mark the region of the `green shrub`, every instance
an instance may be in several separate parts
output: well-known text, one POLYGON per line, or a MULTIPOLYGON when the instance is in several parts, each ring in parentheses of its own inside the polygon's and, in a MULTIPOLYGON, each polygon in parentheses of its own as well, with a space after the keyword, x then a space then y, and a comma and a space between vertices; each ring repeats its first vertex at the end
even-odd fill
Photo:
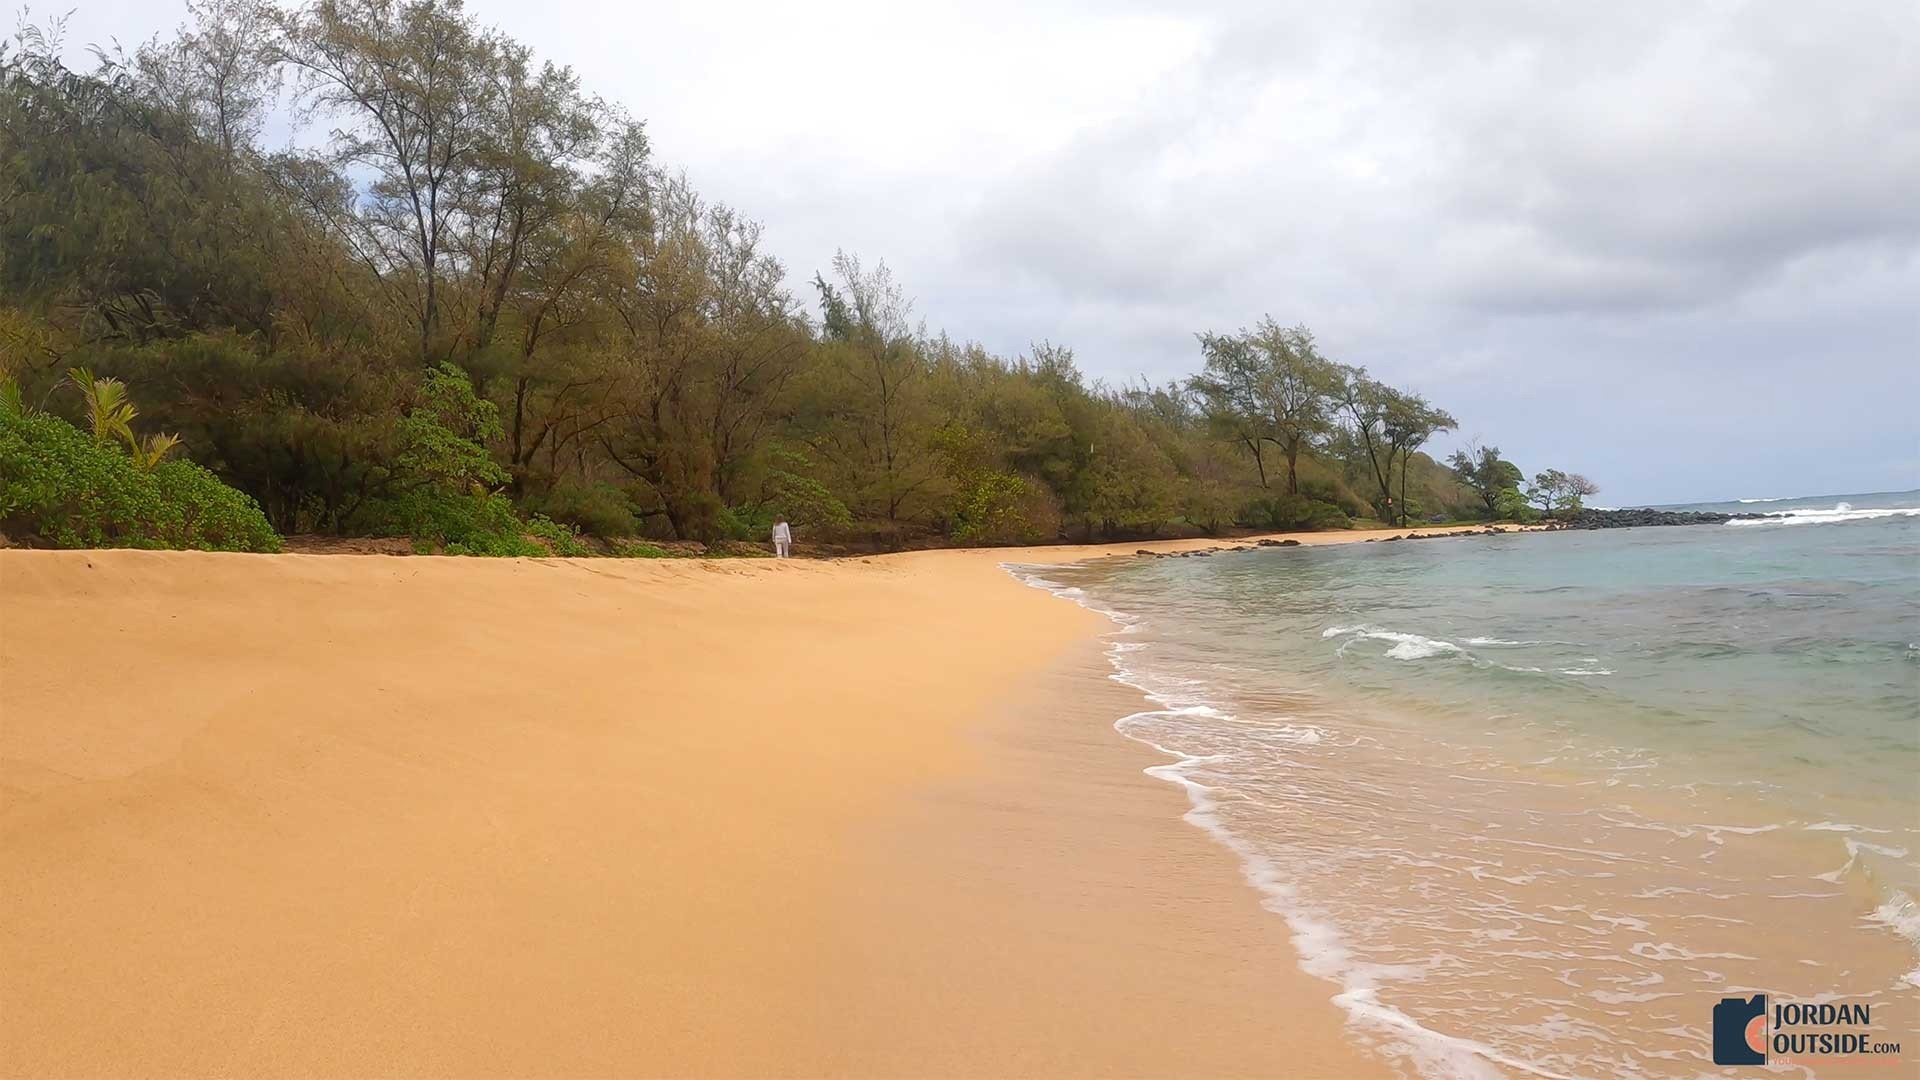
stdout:
POLYGON ((1059 512, 1039 485, 1019 475, 1006 472, 981 471, 967 476, 965 485, 958 493, 949 529, 950 536, 956 543, 980 545, 1038 543, 1057 538, 1060 526, 1059 512))
POLYGON ((584 482, 565 477, 540 496, 523 500, 521 507, 531 513, 548 517, 561 524, 573 526, 586 535, 608 538, 636 536, 640 530, 640 523, 632 512, 630 499, 620 488, 605 482, 584 482))
POLYGON ((116 547, 272 552, 281 550, 281 542, 254 501, 193 462, 173 459, 143 469, 131 458, 55 416, 0 407, 0 531, 36 537, 61 548, 116 547))
POLYGON ((1539 513, 1518 489, 1510 487, 1500 492, 1496 497, 1494 515, 1497 519, 1528 523, 1538 519, 1539 513))
POLYGON ((1252 500, 1240 513, 1240 522, 1251 527, 1281 530, 1307 530, 1340 529, 1350 526, 1350 519, 1344 510, 1332 503, 1299 495, 1281 494, 1252 500))
POLYGON ((720 506, 713 516, 713 534, 707 540, 749 541, 769 533, 774 521, 771 511, 764 507, 730 507, 720 506))
POLYGON ((510 501, 500 494, 484 491, 455 494, 436 489, 420 489, 394 498, 372 501, 355 517, 355 526, 370 535, 411 537, 417 549, 437 547, 456 555, 515 556, 536 557, 551 554, 545 546, 525 536, 529 528, 516 516, 510 501))
POLYGON ((612 556, 622 558, 671 558, 671 553, 655 545, 644 543, 614 543, 611 549, 612 556))
POLYGON ((477 396, 467 375, 451 363, 442 363, 429 370, 420 389, 418 402, 401 421, 399 427, 401 446, 396 469, 409 483, 459 491, 478 486, 493 488, 505 484, 510 477, 485 448, 488 440, 503 436, 496 405, 477 396))
POLYGON ((807 460, 796 453, 785 452, 774 455, 778 467, 770 471, 765 482, 766 500, 764 504, 766 529, 770 529, 774 521, 783 517, 792 525, 822 527, 831 530, 849 525, 853 519, 849 507, 824 484, 801 471, 809 466, 807 460))
MULTIPOLYGON (((399 425, 401 448, 395 465, 402 493, 366 502, 352 517, 349 527, 369 534, 412 538, 416 551, 438 548, 452 555, 540 557, 552 554, 547 546, 528 536, 529 526, 518 517, 510 500, 494 489, 509 478, 487 450, 484 442, 501 434, 496 406, 476 395, 467 376, 455 366, 444 363, 428 371, 416 403, 399 425)), ((557 532, 565 531, 548 520, 547 525, 557 532)))
POLYGON ((580 541, 577 532, 542 515, 537 514, 527 523, 526 532, 537 539, 544 541, 554 554, 563 557, 588 557, 597 553, 580 541))

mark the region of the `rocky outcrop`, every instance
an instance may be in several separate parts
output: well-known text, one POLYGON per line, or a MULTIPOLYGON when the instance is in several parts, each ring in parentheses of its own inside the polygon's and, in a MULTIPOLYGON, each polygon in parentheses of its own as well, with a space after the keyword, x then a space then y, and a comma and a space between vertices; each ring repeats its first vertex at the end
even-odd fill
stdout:
POLYGON ((1639 508, 1635 509, 1583 509, 1570 517, 1555 519, 1544 524, 1546 529, 1597 529, 1715 524, 1722 524, 1737 518, 1757 518, 1765 515, 1751 513, 1731 514, 1705 512, 1675 511, 1639 508))

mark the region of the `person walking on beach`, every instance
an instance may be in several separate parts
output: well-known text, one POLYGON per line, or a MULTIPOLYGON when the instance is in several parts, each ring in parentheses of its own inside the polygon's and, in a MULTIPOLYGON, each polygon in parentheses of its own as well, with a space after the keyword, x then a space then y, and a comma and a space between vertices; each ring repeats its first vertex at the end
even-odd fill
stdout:
POLYGON ((772 537, 776 558, 784 559, 790 557, 790 552, 792 539, 790 526, 783 517, 775 523, 772 530, 772 537))

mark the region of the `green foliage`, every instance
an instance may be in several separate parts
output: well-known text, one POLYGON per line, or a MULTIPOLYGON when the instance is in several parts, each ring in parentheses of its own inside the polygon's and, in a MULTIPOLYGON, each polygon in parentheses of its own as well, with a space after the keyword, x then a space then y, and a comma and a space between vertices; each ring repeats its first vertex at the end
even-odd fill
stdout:
POLYGON ((130 456, 138 467, 150 471, 167 458, 170 453, 180 445, 181 441, 177 435, 169 434, 151 434, 134 440, 128 447, 130 456))
POLYGON ((1059 533, 1058 514, 1044 492, 1030 480, 1008 472, 981 471, 970 474, 958 493, 948 534, 954 542, 965 545, 1032 544, 1054 539, 1059 533))
POLYGON ((632 512, 628 495, 617 487, 607 482, 589 482, 567 478, 556 483, 540 497, 521 500, 522 508, 570 526, 585 534, 605 538, 630 537, 639 534, 640 524, 632 512))
POLYGON ((1241 523, 1251 527, 1279 531, 1342 529, 1349 527, 1351 522, 1347 514, 1338 506, 1328 502, 1299 495, 1282 494, 1250 501, 1240 512, 1241 523))
POLYGON ((562 557, 588 557, 597 554, 594 550, 581 542, 577 532, 542 515, 535 514, 526 525, 526 533, 539 540, 544 541, 553 554, 562 557))
POLYGON ((1346 368, 1340 394, 1348 425, 1346 443, 1351 460, 1364 465, 1360 472, 1372 482, 1374 510, 1382 520, 1405 525, 1415 515, 1408 485, 1419 448, 1438 433, 1458 426, 1451 415, 1431 405, 1424 397, 1391 387, 1369 377, 1363 368, 1346 368))
POLYGON ((951 421, 936 432, 932 441, 954 493, 948 514, 947 537, 962 545, 1037 543, 1057 537, 1060 523, 1058 511, 1046 494, 1034 481, 1009 471, 987 466, 992 454, 982 433, 951 421))
POLYGON ((1502 459, 1498 447, 1480 446, 1472 449, 1456 451, 1448 460, 1448 465, 1459 477, 1480 498, 1488 513, 1498 517, 1500 504, 1508 492, 1516 493, 1524 475, 1517 465, 1502 459))
POLYGON ((1551 516, 1557 508, 1567 489, 1569 478, 1567 474, 1557 469, 1549 469, 1536 474, 1527 491, 1526 496, 1529 500, 1539 504, 1539 513, 1544 516, 1551 516))
POLYGON ((1301 454, 1318 446, 1332 430, 1343 376, 1338 365, 1320 355, 1312 333, 1305 327, 1282 328, 1269 315, 1253 330, 1230 335, 1204 333, 1199 336, 1206 367, 1188 383, 1193 393, 1202 401, 1209 425, 1220 435, 1246 448, 1260 472, 1262 487, 1267 486, 1266 453, 1270 446, 1285 466, 1287 493, 1298 494, 1298 461, 1301 454))
POLYGON ((763 507, 723 507, 714 515, 715 527, 709 540, 723 540, 740 542, 749 541, 761 535, 770 533, 774 518, 771 512, 763 507))
POLYGON ((764 523, 769 529, 774 521, 784 518, 792 525, 823 527, 829 529, 843 528, 851 523, 852 515, 847 505, 824 483, 807 474, 811 463, 802 455, 789 451, 776 451, 764 485, 764 523))
MULTIPOLYGON (((73 368, 68 373, 68 380, 81 394, 94 438, 98 443, 121 442, 126 446, 132 460, 139 469, 151 471, 182 443, 178 435, 166 434, 139 436, 132 430, 132 422, 138 414, 124 383, 117 379, 97 377, 85 368, 73 368)), ((15 390, 15 405, 19 396, 15 390)))
POLYGON ((268 552, 280 550, 280 541, 254 502, 190 461, 166 461, 147 468, 58 418, 9 408, 0 410, 0 530, 10 535, 35 537, 59 547, 126 547, 268 552))
POLYGON ((501 495, 485 491, 458 493, 432 488, 421 488, 393 497, 369 501, 358 517, 359 528, 372 536, 408 536, 418 543, 442 548, 450 554, 510 556, 539 556, 548 554, 547 548, 525 536, 527 528, 515 513, 511 501, 501 495))
POLYGON ((119 441, 131 444, 135 440, 130 424, 137 414, 136 408, 128 398, 125 384, 117 379, 97 377, 84 367, 68 371, 68 379, 82 396, 92 433, 96 442, 105 443, 119 441))
POLYGON ((1537 520, 1539 516, 1527 499, 1517 488, 1509 488, 1498 493, 1493 511, 1497 519, 1526 523, 1537 520))
POLYGON ((409 536, 417 542, 440 546, 450 555, 535 556, 548 554, 548 548, 528 537, 529 527, 519 519, 510 500, 492 488, 508 481, 507 472, 492 458, 483 441, 501 434, 496 406, 476 395, 466 374, 448 363, 429 370, 414 406, 399 424, 392 494, 367 500, 356 512, 355 525, 377 535, 409 536))
POLYGON ((419 402, 400 423, 401 448, 397 462, 399 471, 413 484, 450 491, 504 485, 510 477, 492 457, 485 444, 503 434, 496 405, 477 396, 465 372, 445 362, 430 370, 420 389, 419 402))
POLYGON ((1138 424, 1129 423, 1126 414, 1116 411, 1102 418, 1086 476, 1087 514, 1108 535, 1146 535, 1158 530, 1176 513, 1178 477, 1170 460, 1138 424))

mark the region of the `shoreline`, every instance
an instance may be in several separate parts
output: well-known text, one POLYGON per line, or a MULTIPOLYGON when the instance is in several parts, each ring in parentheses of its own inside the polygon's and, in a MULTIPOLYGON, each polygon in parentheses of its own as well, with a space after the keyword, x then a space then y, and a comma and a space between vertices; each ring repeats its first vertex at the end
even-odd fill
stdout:
POLYGON ((1282 920, 1261 909, 1231 854, 1181 820, 1185 797, 1142 772, 1152 755, 1111 728, 1128 692, 1085 668, 1104 618, 1016 581, 1000 564, 1193 549, 1210 542, 971 550, 823 561, 372 559, 131 551, 0 551, 0 1057, 21 1074, 862 1075, 906 1069, 947 1075, 1155 1072, 1205 1060, 1224 1072, 1260 1072, 1283 1060, 1327 1075, 1387 1074, 1346 1040, 1331 986, 1300 973, 1282 920), (1040 777, 1020 810, 1001 776, 1040 777), (970 852, 972 872, 955 879, 941 855, 970 852))
MULTIPOLYGON (((1685 1003, 1705 999, 1722 983, 1785 993, 1805 984, 1865 1002, 1889 1035, 1913 1030, 1911 864, 1901 865, 1912 845, 1905 821, 1912 802, 1888 803, 1885 775, 1847 807, 1829 791, 1811 802, 1777 801, 1774 772, 1751 765, 1721 789, 1701 769, 1659 782, 1631 778, 1688 746, 1620 736, 1636 757, 1604 761, 1614 728, 1595 724, 1598 750, 1551 726, 1525 746, 1499 720, 1553 714, 1505 699, 1449 702, 1445 693, 1366 698, 1369 685, 1396 685, 1364 663, 1433 660, 1419 671, 1438 681, 1466 669, 1541 673, 1491 661, 1503 647, 1576 645, 1628 662, 1570 664, 1631 678, 1658 674, 1617 635, 1564 634, 1527 624, 1525 606, 1479 611, 1462 589, 1491 579, 1555 594, 1576 580, 1562 560, 1546 577, 1518 548, 1546 557, 1560 545, 1503 545, 1493 550, 1464 547, 1420 557, 1430 578, 1397 605, 1339 575, 1312 585, 1269 564, 1214 575, 1207 567, 1097 568, 1037 583, 1099 610, 1110 606, 1145 635, 1112 653, 1117 681, 1144 689, 1164 708, 1120 729, 1175 759, 1155 771, 1193 794, 1193 822, 1243 859, 1253 881, 1298 928, 1306 969, 1342 980, 1358 1036, 1383 1035, 1396 1064, 1439 1075, 1460 1067, 1543 1073, 1638 1072, 1631 1055, 1611 1058, 1613 1031, 1638 1029, 1667 1037, 1644 1053, 1654 1062, 1707 1062, 1706 1039, 1685 1003), (1450 982, 1392 975, 1378 984, 1369 964, 1463 963, 1455 941, 1515 933, 1505 919, 1527 920, 1529 949, 1458 969, 1450 982), (1373 640, 1351 681, 1317 663, 1310 646, 1262 653, 1267 634, 1287 643, 1349 633, 1373 640), (1494 913, 1425 934, 1406 925, 1436 919, 1449 875, 1465 864, 1474 883, 1455 905, 1494 913), (1502 990, 1512 1031, 1487 1027, 1488 1008, 1461 1005, 1460 985, 1502 990), (1288 743, 1294 724, 1308 729, 1302 744, 1361 748, 1301 754, 1276 766, 1268 734, 1288 743), (1371 817, 1366 795, 1393 792, 1423 808, 1407 821, 1371 817), (1340 859, 1379 843, 1384 859, 1420 869, 1402 877, 1340 859), (1706 896, 1744 917, 1727 919, 1687 900, 1706 896), (1769 932, 1767 949, 1754 948, 1754 928, 1799 928, 1769 932), (1308 594, 1262 604, 1272 587, 1308 594), (1579 860, 1598 855, 1606 865, 1583 875, 1579 860), (1208 600, 1182 604, 1183 581, 1208 600), (1317 772, 1337 781, 1315 786, 1297 778, 1317 772), (1558 846, 1569 832, 1591 847, 1558 846), (1187 709, 1208 718, 1188 724, 1179 717, 1187 709), (1540 828, 1542 822, 1582 822, 1571 828, 1540 828), (1249 720, 1253 734, 1228 734, 1249 720)), ((1574 544, 1574 559, 1631 549, 1632 537, 1574 544)))

